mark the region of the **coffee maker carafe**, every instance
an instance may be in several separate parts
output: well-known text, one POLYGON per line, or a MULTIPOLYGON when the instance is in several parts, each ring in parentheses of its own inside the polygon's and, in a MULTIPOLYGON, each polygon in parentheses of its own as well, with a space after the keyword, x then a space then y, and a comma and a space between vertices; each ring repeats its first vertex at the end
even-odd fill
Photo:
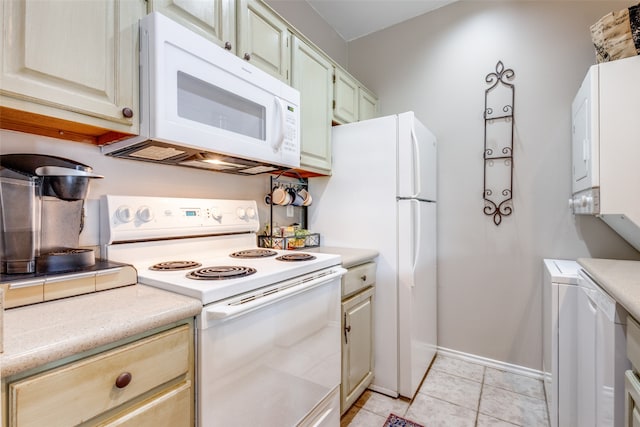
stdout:
POLYGON ((83 210, 90 180, 103 177, 93 173, 91 167, 65 158, 36 154, 0 154, 0 272, 10 274, 72 271, 93 265, 96 258, 92 249, 79 249, 79 235, 83 226, 83 210))

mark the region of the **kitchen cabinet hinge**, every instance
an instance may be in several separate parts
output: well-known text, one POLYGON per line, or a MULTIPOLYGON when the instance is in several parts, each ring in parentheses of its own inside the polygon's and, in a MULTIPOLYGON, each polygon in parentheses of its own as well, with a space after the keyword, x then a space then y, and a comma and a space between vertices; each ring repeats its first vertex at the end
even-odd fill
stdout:
POLYGON ((332 81, 335 85, 336 80, 336 76, 334 73, 332 77, 332 81))
POLYGON ((335 110, 336 106, 336 102, 334 99, 332 102, 332 109, 335 110))

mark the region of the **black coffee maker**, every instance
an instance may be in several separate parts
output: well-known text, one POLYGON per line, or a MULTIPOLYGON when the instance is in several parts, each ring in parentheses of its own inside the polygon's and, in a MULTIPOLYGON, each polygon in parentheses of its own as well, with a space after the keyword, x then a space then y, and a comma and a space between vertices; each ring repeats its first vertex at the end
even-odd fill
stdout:
POLYGON ((71 271, 94 265, 95 257, 93 249, 79 249, 79 235, 83 227, 84 202, 88 192, 90 180, 103 177, 93 173, 91 167, 65 158, 36 154, 0 154, 0 272, 9 274, 40 273, 71 271))

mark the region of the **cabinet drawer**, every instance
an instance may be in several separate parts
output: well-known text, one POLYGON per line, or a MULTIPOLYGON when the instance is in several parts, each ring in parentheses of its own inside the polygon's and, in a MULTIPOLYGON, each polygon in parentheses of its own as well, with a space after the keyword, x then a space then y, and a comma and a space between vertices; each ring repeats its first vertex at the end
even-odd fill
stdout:
POLYGON ((6 309, 35 303, 44 302, 44 280, 38 279, 31 282, 24 282, 18 285, 14 284, 6 283, 0 285, 4 290, 4 295, 5 301, 4 308, 6 309))
POLYGON ((188 372, 190 365, 190 327, 185 325, 92 357, 9 384, 9 417, 11 426, 67 426, 79 424, 122 404, 188 372), (131 381, 119 389, 115 384, 117 378, 124 373, 131 373, 131 381))
POLYGON ((135 284, 137 281, 137 272, 133 267, 129 266, 118 267, 118 268, 103 270, 96 272, 95 285, 96 291, 100 291, 113 288, 135 284))
POLYGON ((344 297, 354 293, 366 287, 374 284, 376 279, 376 263, 371 262, 348 269, 347 273, 342 277, 342 296, 344 297))
POLYGON ((191 408, 191 382, 187 381, 179 384, 159 394, 155 395, 144 401, 139 406, 127 410, 126 413, 116 415, 115 417, 100 424, 96 427, 188 427, 192 426, 191 408))
POLYGON ((627 357, 631 362, 634 371, 638 372, 640 369, 640 325, 631 316, 627 316, 627 330, 626 334, 627 342, 627 357))

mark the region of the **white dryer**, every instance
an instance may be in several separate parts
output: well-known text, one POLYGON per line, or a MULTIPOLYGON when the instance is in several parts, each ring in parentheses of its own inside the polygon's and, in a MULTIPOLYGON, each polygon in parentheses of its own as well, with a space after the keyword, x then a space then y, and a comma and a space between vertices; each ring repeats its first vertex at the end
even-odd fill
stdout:
POLYGON ((544 259, 542 314, 543 322, 543 361, 544 385, 551 427, 577 427, 577 386, 577 303, 580 290, 578 286, 578 271, 581 267, 574 261, 564 260, 544 259))

